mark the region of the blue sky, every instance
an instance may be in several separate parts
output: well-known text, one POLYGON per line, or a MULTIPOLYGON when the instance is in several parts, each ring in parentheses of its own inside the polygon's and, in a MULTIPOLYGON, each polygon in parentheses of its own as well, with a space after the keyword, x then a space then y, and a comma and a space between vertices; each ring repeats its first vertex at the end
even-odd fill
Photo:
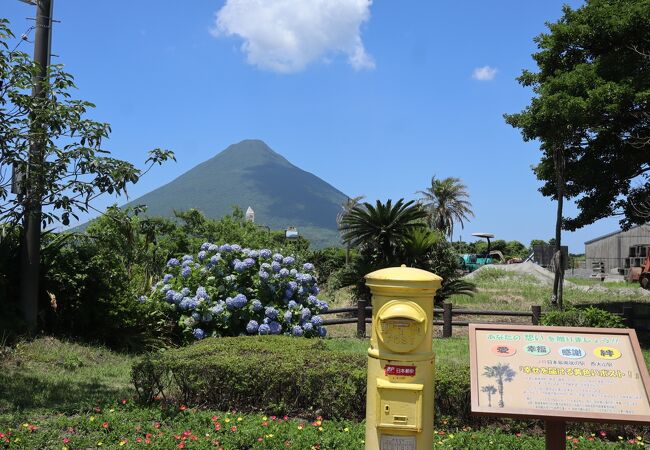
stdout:
MULTIPOLYGON (((113 131, 107 146, 116 157, 143 164, 148 148, 161 147, 174 150, 179 161, 155 169, 129 190, 131 200, 169 181, 232 144, 248 138, 262 139, 299 168, 312 172, 350 196, 365 195, 367 199, 417 198, 415 191, 428 187, 432 175, 458 177, 467 184, 476 217, 453 237, 472 241, 471 232, 492 232, 498 238, 529 243, 532 238, 548 239, 554 235, 555 204, 537 192, 540 185, 530 169, 541 157, 536 143, 524 143, 518 131, 505 124, 502 115, 524 109, 532 94, 515 81, 523 68, 533 68, 534 36, 545 30, 544 23, 559 19, 563 2, 577 8, 582 1, 533 0, 403 1, 333 0, 236 0, 176 2, 157 0, 121 1, 55 0, 55 17, 62 22, 54 27, 52 51, 76 80, 79 89, 75 96, 98 104, 91 117, 111 124, 113 131)), ((617 229, 617 219, 607 219, 563 237, 573 253, 584 251, 584 241, 617 229)), ((32 24, 33 8, 23 2, 5 0, 1 15, 10 19, 15 33, 19 35, 32 24)), ((117 201, 109 196, 96 205, 102 207, 117 201)), ((31 53, 31 44, 24 42, 21 48, 31 53)))

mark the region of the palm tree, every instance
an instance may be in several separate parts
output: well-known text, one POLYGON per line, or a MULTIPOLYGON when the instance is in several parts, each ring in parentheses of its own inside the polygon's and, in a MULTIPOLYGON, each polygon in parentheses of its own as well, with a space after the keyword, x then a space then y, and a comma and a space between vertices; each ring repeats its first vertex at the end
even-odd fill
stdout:
POLYGON ((464 226, 464 220, 468 220, 469 216, 475 217, 471 209, 472 205, 468 200, 469 196, 466 185, 462 184, 460 178, 450 177, 441 180, 437 179, 434 174, 431 180, 431 186, 424 190, 416 192, 424 196, 419 200, 424 206, 428 213, 427 219, 430 226, 440 231, 451 238, 453 231, 455 222, 459 222, 462 229, 464 226))
MULTIPOLYGON (((359 202, 366 196, 360 195, 362 196, 351 197, 353 198, 348 197, 346 201, 341 205, 342 210, 338 213, 336 220, 338 229, 342 236, 344 229, 342 227, 342 221, 345 216, 350 213, 353 208, 359 205, 359 202)), ((350 244, 349 241, 346 245, 346 255, 345 264, 349 266, 350 254, 350 244)))
POLYGON ((487 393, 488 397, 488 406, 491 407, 491 396, 497 392, 497 389, 492 385, 486 385, 488 386, 483 386, 481 389, 482 392, 487 393))
POLYGON ((378 199, 375 206, 366 202, 353 207, 350 212, 342 217, 340 228, 343 232, 343 241, 353 246, 359 245, 376 249, 379 257, 384 263, 390 264, 395 262, 399 247, 406 237, 415 229, 422 226, 421 220, 426 217, 426 212, 417 204, 413 201, 404 203, 404 199, 400 199, 393 205, 390 199, 384 204, 378 199))
POLYGON ((500 408, 504 408, 503 396, 504 382, 511 382, 516 374, 516 372, 512 369, 511 369, 509 364, 498 363, 497 365, 493 366, 485 366, 483 375, 489 378, 495 378, 497 383, 500 400, 498 404, 500 408))

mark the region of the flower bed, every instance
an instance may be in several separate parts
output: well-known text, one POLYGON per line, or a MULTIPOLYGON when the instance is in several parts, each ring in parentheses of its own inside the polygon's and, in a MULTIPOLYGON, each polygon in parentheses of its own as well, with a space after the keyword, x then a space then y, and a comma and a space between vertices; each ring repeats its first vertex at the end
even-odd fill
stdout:
POLYGON ((167 263, 167 273, 153 288, 150 298, 141 298, 143 302, 151 301, 156 308, 169 314, 177 320, 185 336, 200 339, 209 336, 268 335, 286 334, 305 337, 326 336, 326 331, 319 313, 327 311, 329 305, 317 297, 319 291, 314 274, 314 265, 308 262, 302 263, 292 256, 284 256, 267 249, 256 250, 228 244, 218 245, 205 242, 196 256, 186 255, 180 259, 172 258, 167 263))

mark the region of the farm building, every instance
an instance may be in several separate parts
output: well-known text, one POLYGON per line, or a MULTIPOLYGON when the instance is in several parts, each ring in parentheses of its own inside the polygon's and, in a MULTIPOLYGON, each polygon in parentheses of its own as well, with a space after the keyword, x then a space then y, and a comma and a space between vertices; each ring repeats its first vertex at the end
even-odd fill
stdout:
POLYGON ((639 266, 642 262, 642 257, 645 257, 645 250, 636 246, 646 246, 650 245, 650 224, 646 224, 634 227, 626 231, 616 231, 585 242, 586 269, 593 269, 595 273, 601 271, 605 274, 611 273, 613 269, 617 269, 619 274, 626 275, 630 267, 639 266))

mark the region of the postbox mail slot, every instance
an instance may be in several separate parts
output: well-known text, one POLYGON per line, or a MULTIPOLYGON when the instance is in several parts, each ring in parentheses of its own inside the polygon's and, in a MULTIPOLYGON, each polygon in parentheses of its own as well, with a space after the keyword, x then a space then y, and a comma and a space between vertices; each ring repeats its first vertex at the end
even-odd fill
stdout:
POLYGON ((385 428, 418 430, 421 430, 421 416, 423 384, 391 383, 378 378, 377 383, 379 399, 378 403, 377 426, 385 428))
POLYGON ((428 329, 426 319, 426 314, 422 308, 416 304, 411 302, 407 302, 391 301, 382 307, 378 312, 377 317, 378 319, 377 334, 382 343, 390 350, 397 353, 406 353, 414 351, 423 340, 427 333, 428 329))

